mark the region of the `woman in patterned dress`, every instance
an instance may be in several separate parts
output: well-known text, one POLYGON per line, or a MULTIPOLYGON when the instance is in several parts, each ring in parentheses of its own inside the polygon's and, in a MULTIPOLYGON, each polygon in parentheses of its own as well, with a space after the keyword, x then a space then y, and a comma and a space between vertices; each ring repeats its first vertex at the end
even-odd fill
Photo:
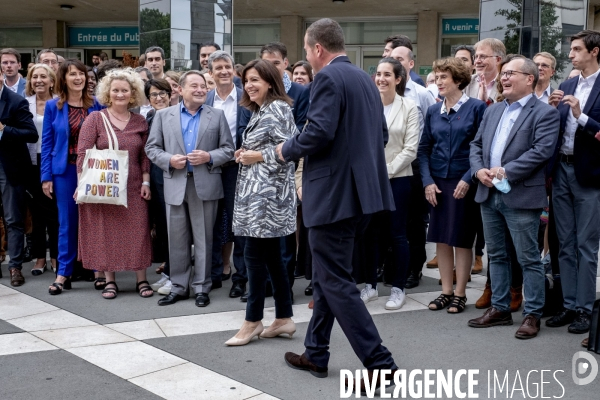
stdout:
POLYGON ((115 280, 115 271, 135 271, 137 280, 136 289, 141 297, 152 297, 153 291, 146 279, 146 270, 151 264, 151 246, 148 211, 148 201, 151 197, 150 184, 150 162, 146 156, 144 149, 148 136, 148 126, 143 116, 129 112, 129 109, 139 106, 143 103, 144 89, 142 81, 130 67, 122 70, 112 70, 102 79, 97 88, 98 99, 108 107, 104 110, 92 113, 86 119, 81 129, 79 140, 77 166, 80 175, 86 151, 95 145, 99 150, 108 148, 108 138, 100 112, 109 119, 117 137, 119 149, 129 151, 129 166, 127 184, 127 207, 103 204, 79 204, 80 222, 79 252, 84 268, 105 272, 107 283, 101 295, 106 299, 117 298, 118 290, 115 280))
POLYGON ((237 334, 225 343, 230 346, 245 345, 255 336, 266 338, 287 334, 291 338, 296 329, 292 318, 292 304, 287 272, 281 258, 280 238, 296 232, 296 199, 294 177, 294 164, 283 162, 276 156, 275 147, 288 139, 297 132, 291 108, 292 100, 286 95, 280 73, 269 61, 255 60, 247 64, 242 73, 245 90, 240 104, 252 110, 253 114, 244 133, 244 138, 241 148, 235 153, 236 161, 242 165, 238 173, 233 218, 234 235, 247 237, 244 253, 248 276, 249 289, 245 321, 237 334), (275 303, 275 320, 269 328, 263 329, 262 321, 268 272, 271 278, 275 303))

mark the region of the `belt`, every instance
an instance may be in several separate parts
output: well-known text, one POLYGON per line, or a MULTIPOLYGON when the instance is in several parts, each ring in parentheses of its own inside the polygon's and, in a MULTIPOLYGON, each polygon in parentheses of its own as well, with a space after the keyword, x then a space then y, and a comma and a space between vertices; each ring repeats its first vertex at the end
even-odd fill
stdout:
POLYGON ((232 161, 229 161, 221 165, 222 169, 224 167, 232 166, 230 165, 235 165, 236 163, 236 161, 234 160, 230 160, 232 161))
POLYGON ((575 159, 574 155, 570 155, 562 154, 563 153, 559 154, 559 158, 560 162, 564 162, 568 164, 573 164, 575 161, 575 159))
POLYGON ((192 171, 188 171, 186 175, 187 178, 192 177, 193 177, 193 173, 192 171))

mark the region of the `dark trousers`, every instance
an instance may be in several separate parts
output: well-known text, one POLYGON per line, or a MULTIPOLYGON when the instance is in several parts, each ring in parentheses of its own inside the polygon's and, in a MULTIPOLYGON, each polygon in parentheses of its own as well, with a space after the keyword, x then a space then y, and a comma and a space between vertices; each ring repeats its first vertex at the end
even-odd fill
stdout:
MULTIPOLYGON (((485 245, 485 240, 483 227, 483 223, 480 210, 475 213, 477 219, 476 220, 476 227, 475 254, 477 256, 483 256, 483 252, 485 245)), ((480 208, 479 204, 475 205, 480 208)))
POLYGON ((0 194, 2 198, 3 209, 4 211, 5 227, 7 234, 8 252, 10 259, 8 267, 9 269, 15 268, 21 270, 24 256, 24 225, 26 206, 25 196, 26 188, 24 183, 9 182, 2 165, 0 162, 0 194))
POLYGON ((32 257, 38 259, 46 259, 46 233, 47 231, 50 254, 51 259, 57 259, 58 255, 58 211, 56 199, 47 197, 42 190, 42 185, 40 179, 40 154, 38 154, 38 164, 32 166, 28 191, 30 195, 29 207, 31 212, 32 220, 32 257))
POLYGON ((302 206, 300 205, 297 210, 298 247, 297 252, 296 270, 298 275, 304 274, 305 278, 310 281, 312 278, 312 256, 310 250, 308 235, 308 228, 304 225, 302 217, 302 206))
POLYGON ((262 238, 246 237, 244 253, 246 266, 248 274, 248 279, 249 287, 246 311, 246 321, 252 322, 261 321, 263 317, 266 283, 267 285, 267 275, 270 275, 273 288, 273 295, 275 303, 275 318, 289 318, 293 316, 292 308, 292 304, 287 272, 281 258, 280 241, 280 237, 270 238, 262 238))
POLYGON ((163 170, 151 163, 150 173, 151 181, 150 222, 155 226, 155 235, 153 246, 153 254, 154 262, 165 262, 164 274, 170 276, 168 237, 168 230, 166 214, 166 209, 164 193, 164 185, 163 170))
POLYGON ((364 232, 371 216, 361 215, 325 225, 310 227, 309 238, 313 259, 313 291, 314 305, 313 314, 308 327, 305 342, 305 356, 317 366, 324 367, 328 366, 330 337, 334 320, 337 320, 356 354, 367 369, 397 369, 391 354, 384 346, 371 316, 360 298, 360 294, 352 277, 352 251, 357 233, 364 232))
POLYGON ((280 238, 280 240, 282 261, 284 265, 288 275, 289 287, 292 288, 295 280, 294 273, 296 266, 296 262, 297 260, 296 255, 297 247, 296 234, 295 232, 291 234, 280 238))
POLYGON ((409 212, 407 224, 407 236, 409 244, 410 258, 410 272, 413 274, 420 274, 427 257, 425 248, 426 244, 426 235, 429 207, 425 198, 423 185, 418 164, 415 160, 412 165, 414 175, 410 177, 411 189, 409 204, 409 212))
MULTIPOLYGON (((224 268, 222 256, 222 249, 224 240, 224 236, 231 236, 233 215, 237 177, 239 168, 238 164, 233 164, 222 167, 222 179, 224 194, 224 198, 219 201, 219 208, 213 232, 212 265, 211 276, 213 282, 222 280, 221 276, 224 268), (227 215, 227 231, 223 232, 223 209, 227 215)), ((235 272, 232 276, 232 282, 245 285, 248 280, 248 276, 245 263, 244 251, 245 247, 245 237, 235 236, 233 238, 234 245, 233 252, 233 265, 235 268, 235 272)))
POLYGON ((395 203, 396 210, 391 212, 390 234, 392 243, 393 256, 395 272, 392 286, 403 290, 405 285, 410 263, 410 252, 407 237, 407 222, 411 190, 410 177, 398 177, 390 180, 393 195, 395 203))

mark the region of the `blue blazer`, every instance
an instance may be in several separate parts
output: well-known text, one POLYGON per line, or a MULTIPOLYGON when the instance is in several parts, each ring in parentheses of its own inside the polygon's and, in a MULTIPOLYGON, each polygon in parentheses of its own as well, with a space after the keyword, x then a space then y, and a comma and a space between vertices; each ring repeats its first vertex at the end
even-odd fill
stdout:
POLYGON ((9 182, 15 185, 23 183, 28 179, 31 162, 27 145, 26 143, 36 143, 38 139, 38 133, 33 121, 33 117, 29 109, 29 104, 26 99, 16 94, 4 86, 0 99, 0 121, 4 127, 2 135, 0 138, 0 164, 3 168, 9 182))
POLYGON ((16 93, 21 96, 24 97, 26 97, 25 91, 26 85, 26 79, 20 78, 19 77, 19 81, 17 91, 16 93))
MULTIPOLYGON (((62 175, 66 170, 68 162, 68 147, 70 130, 69 126, 68 111, 68 107, 65 103, 60 111, 57 106, 59 98, 55 98, 46 103, 43 126, 42 136, 41 159, 41 181, 51 181, 54 175, 62 175)), ((94 97, 94 104, 88 110, 88 115, 94 111, 98 111, 104 108, 94 97)))
MULTIPOLYGON (((590 187, 600 187, 600 141, 595 139, 595 135, 600 129, 600 79, 597 79, 591 91, 585 106, 582 112, 588 116, 588 121, 585 127, 578 125, 575 135, 574 146, 574 170, 576 178, 579 184, 590 187)), ((554 156, 549 164, 549 170, 553 176, 556 170, 559 151, 562 144, 570 107, 566 104, 561 102, 557 108, 560 114, 560 128, 558 141, 554 152, 554 156)), ((558 89, 563 91, 565 95, 573 95, 578 83, 579 77, 575 77, 563 82, 558 89)))
POLYGON ((383 107, 378 90, 367 73, 352 64, 347 56, 341 56, 336 58, 316 75, 310 89, 310 105, 307 116, 308 123, 303 131, 285 142, 281 151, 286 160, 298 160, 304 156, 303 183, 303 208, 310 211, 303 214, 304 222, 307 227, 323 225, 360 215, 395 209, 388 176, 384 150, 388 137, 387 125, 383 112, 383 107))
MULTIPOLYGON (((238 101, 237 112, 237 128, 233 139, 236 150, 239 149, 243 141, 243 133, 245 130, 252 115, 251 111, 243 107, 238 103, 242 100, 243 91, 238 87, 236 87, 238 101)), ((216 89, 214 89, 207 93, 206 105, 213 107, 216 89)), ((231 132, 232 136, 234 135, 234 132, 231 132)))
POLYGON ((304 86, 294 82, 293 81, 291 87, 287 94, 288 96, 292 98, 293 101, 292 110, 295 122, 299 132, 302 131, 306 122, 308 110, 310 102, 310 91, 304 86))

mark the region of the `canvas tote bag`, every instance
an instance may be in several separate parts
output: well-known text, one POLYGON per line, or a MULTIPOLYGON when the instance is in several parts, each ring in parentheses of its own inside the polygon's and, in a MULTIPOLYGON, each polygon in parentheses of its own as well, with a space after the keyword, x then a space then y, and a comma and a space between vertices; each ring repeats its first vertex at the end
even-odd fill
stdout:
POLYGON ((127 151, 123 151, 119 150, 118 140, 109 120, 102 112, 99 112, 103 120, 108 139, 109 149, 99 150, 95 146, 91 149, 87 149, 77 190, 77 204, 89 203, 119 205, 127 207, 127 190, 128 168, 129 155, 127 151))

